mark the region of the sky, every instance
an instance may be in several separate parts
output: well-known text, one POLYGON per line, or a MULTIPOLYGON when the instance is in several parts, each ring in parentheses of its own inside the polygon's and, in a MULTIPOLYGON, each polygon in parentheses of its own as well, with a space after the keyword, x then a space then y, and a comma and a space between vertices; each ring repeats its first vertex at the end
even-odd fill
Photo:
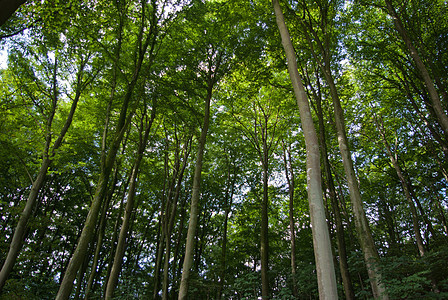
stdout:
POLYGON ((6 69, 7 65, 7 51, 5 50, 0 50, 0 69, 6 69))

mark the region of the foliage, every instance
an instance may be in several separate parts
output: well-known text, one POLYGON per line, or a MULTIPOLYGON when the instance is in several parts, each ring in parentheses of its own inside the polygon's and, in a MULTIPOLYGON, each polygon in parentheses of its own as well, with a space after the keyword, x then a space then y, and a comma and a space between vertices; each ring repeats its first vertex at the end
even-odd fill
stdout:
MULTIPOLYGON (((73 120, 59 148, 50 152, 51 164, 27 225, 23 248, 0 295, 0 299, 53 299, 80 235, 105 164, 105 157, 113 145, 123 103, 129 101, 125 124, 94 232, 71 296, 103 298, 125 208, 131 174, 141 138, 140 125, 154 109, 156 115, 140 167, 125 254, 115 299, 161 298, 166 247, 164 227, 172 217, 169 245, 167 279, 168 299, 177 298, 181 276, 196 154, 205 98, 212 93, 211 118, 203 165, 197 232, 189 296, 200 299, 254 299, 261 296, 260 248, 261 210, 263 198, 263 163, 268 173, 269 282, 272 299, 318 299, 318 291, 306 185, 305 145, 299 117, 285 66, 285 60, 271 7, 267 1, 226 0, 132 1, 69 1, 28 1, 0 30, 0 44, 8 53, 7 68, 0 70, 0 231, 0 264, 5 260, 14 231, 46 152, 46 141, 56 142, 76 96, 80 97, 73 120), (285 176, 281 141, 291 146, 292 168, 295 174, 294 215, 296 238, 296 273, 291 272, 288 186, 285 176), (134 77, 139 56, 143 58, 139 77, 134 77), (148 50, 143 56, 144 37, 155 37, 148 40, 148 50), (267 163, 264 159, 263 138, 267 143, 267 163), (89 276, 94 280, 88 291, 89 276)), ((400 39, 383 1, 300 1, 281 1, 312 107, 317 112, 317 99, 321 100, 328 153, 347 245, 348 264, 356 298, 372 298, 365 262, 357 240, 347 184, 339 153, 329 86, 319 65, 327 62, 319 54, 320 41, 329 45, 328 57, 343 108, 350 146, 363 201, 384 272, 384 280, 391 299, 448 299, 447 277, 448 140, 435 115, 426 88, 405 43, 400 39), (419 256, 414 234, 412 214, 399 177, 387 153, 381 132, 399 164, 412 193, 426 253, 419 256)), ((448 25, 445 1, 392 1, 433 80, 447 114, 448 25)), ((327 216, 336 262, 341 258, 336 245, 335 215, 328 203, 327 216)), ((339 297, 343 298, 342 282, 338 276, 339 297)))

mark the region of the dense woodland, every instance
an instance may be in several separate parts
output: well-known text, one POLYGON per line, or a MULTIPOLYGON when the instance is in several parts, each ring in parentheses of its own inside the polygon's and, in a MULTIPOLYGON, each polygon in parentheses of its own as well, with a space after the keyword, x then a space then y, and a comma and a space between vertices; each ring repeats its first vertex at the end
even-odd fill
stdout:
POLYGON ((27 1, 0 26, 0 46, 8 58, 0 72, 0 299, 338 299, 448 299, 448 3, 443 0, 376 0, 372 1, 308 0, 189 0, 37 1, 27 1))

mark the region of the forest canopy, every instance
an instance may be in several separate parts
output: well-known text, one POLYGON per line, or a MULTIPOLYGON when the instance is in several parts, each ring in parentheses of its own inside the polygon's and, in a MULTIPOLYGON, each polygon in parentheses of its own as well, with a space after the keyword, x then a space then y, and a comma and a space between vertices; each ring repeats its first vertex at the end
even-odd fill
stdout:
POLYGON ((372 299, 448 299, 448 293, 448 78, 448 3, 443 0, 377 0, 373 1, 307 0, 208 0, 20 1, 0 0, 0 49, 6 54, 0 74, 0 299, 372 299))

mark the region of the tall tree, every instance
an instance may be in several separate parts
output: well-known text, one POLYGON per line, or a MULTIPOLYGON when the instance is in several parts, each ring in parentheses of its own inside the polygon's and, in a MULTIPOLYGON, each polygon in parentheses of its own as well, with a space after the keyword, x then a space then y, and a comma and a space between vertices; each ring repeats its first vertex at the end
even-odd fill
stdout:
POLYGON ((72 289, 73 283, 81 263, 85 257, 87 248, 92 238, 100 207, 105 194, 107 185, 116 157, 117 152, 119 148, 125 132, 132 118, 133 113, 130 108, 133 98, 133 93, 138 80, 143 63, 149 52, 149 64, 152 60, 152 56, 156 46, 158 21, 157 10, 158 4, 154 0, 148 7, 146 3, 141 3, 140 8, 140 17, 139 28, 137 34, 137 40, 134 50, 136 60, 134 64, 131 77, 126 89, 116 127, 111 145, 102 165, 102 169, 92 204, 75 251, 66 270, 56 299, 68 299, 72 289))
POLYGON ((282 140, 283 155, 285 174, 288 186, 289 204, 289 222, 291 241, 291 269, 293 284, 293 293, 294 297, 298 296, 297 288, 296 275, 296 236, 295 232, 294 209, 294 200, 295 178, 295 173, 293 167, 293 163, 291 153, 291 144, 286 144, 284 140, 282 140))
POLYGON ((334 109, 335 123, 337 131, 338 141, 349 189, 350 195, 358 236, 364 255, 374 296, 375 298, 388 299, 387 292, 382 281, 381 270, 379 267, 379 256, 374 243, 369 224, 366 217, 354 168, 345 127, 344 113, 341 103, 339 95, 332 72, 332 65, 333 61, 331 45, 333 38, 330 34, 335 31, 332 27, 332 23, 334 19, 332 15, 336 12, 337 8, 330 5, 330 3, 317 3, 317 7, 319 11, 318 17, 323 34, 320 36, 314 27, 316 23, 313 18, 311 10, 305 2, 303 2, 303 8, 305 12, 305 16, 302 21, 303 30, 313 55, 319 66, 329 87, 334 109), (317 45, 317 51, 315 51, 313 40, 317 45))
POLYGON ((215 74, 213 71, 214 68, 219 69, 219 61, 216 66, 209 65, 208 68, 209 68, 207 76, 207 95, 205 101, 204 114, 204 118, 201 131, 197 153, 193 182, 191 202, 190 207, 190 215, 188 228, 187 241, 185 249, 185 255, 183 264, 182 279, 179 291, 179 295, 178 299, 187 299, 188 291, 188 283, 190 270, 193 263, 194 242, 198 217, 198 205, 200 194, 201 173, 202 171, 203 157, 209 124, 210 122, 210 106, 214 84, 216 83, 215 74))
MULTIPOLYGON (((47 105, 37 103, 38 107, 46 117, 44 147, 40 169, 35 179, 33 180, 31 189, 13 235, 7 256, 0 272, 0 292, 3 287, 14 265, 22 247, 28 227, 28 223, 30 219, 41 189, 44 184, 48 171, 56 153, 63 143, 64 138, 71 125, 79 101, 82 93, 86 87, 92 80, 93 76, 86 76, 85 71, 89 58, 89 54, 84 55, 80 54, 80 64, 76 75, 76 79, 73 83, 75 87, 71 107, 58 136, 54 141, 53 132, 59 129, 55 129, 54 121, 60 104, 62 95, 59 90, 59 79, 58 72, 60 72, 58 64, 59 56, 55 57, 53 62, 46 61, 51 69, 51 83, 46 84, 38 80, 34 81, 48 98, 48 112, 43 108, 47 105)), ((32 91, 26 91, 32 101, 37 101, 32 91)), ((49 49, 45 49, 43 55, 49 55, 49 49)), ((37 76, 37 74, 30 74, 32 77, 37 76)), ((27 71, 33 72, 31 69, 27 71)))
POLYGON ((139 138, 139 142, 135 161, 131 171, 131 175, 127 197, 125 212, 119 236, 110 276, 107 282, 106 288, 105 299, 109 299, 113 298, 114 290, 118 283, 118 279, 126 246, 126 241, 130 225, 131 215, 133 214, 137 180, 142 159, 143 159, 143 154, 148 142, 150 132, 156 113, 156 102, 155 100, 151 108, 151 114, 148 119, 146 103, 145 101, 143 111, 140 119, 139 138))
POLYGON ((260 242, 261 264, 262 298, 270 298, 269 278, 268 274, 269 266, 269 221, 268 217, 269 203, 269 178, 271 174, 271 158, 275 151, 281 138, 279 132, 282 132, 284 125, 280 117, 281 110, 285 108, 279 95, 274 92, 269 92, 261 88, 257 94, 248 96, 249 103, 243 102, 236 110, 241 113, 232 112, 243 133, 250 142, 258 157, 262 167, 262 183, 261 222, 260 242), (241 108, 246 106, 246 111, 241 108))
POLYGON ((200 136, 198 140, 198 148, 196 154, 196 161, 193 179, 189 221, 185 249, 185 253, 182 270, 182 277, 179 290, 179 299, 184 299, 188 296, 188 291, 190 272, 193 262, 193 255, 195 247, 194 243, 198 218, 198 205, 200 197, 200 190, 202 166, 206 140, 209 127, 211 114, 210 109, 213 93, 218 83, 226 73, 230 71, 232 67, 234 56, 234 49, 232 49, 231 44, 233 37, 228 34, 236 29, 233 25, 237 22, 232 18, 228 18, 227 12, 228 7, 223 3, 206 2, 206 3, 195 2, 187 16, 190 23, 185 22, 185 28, 192 31, 190 34, 193 39, 198 42, 188 54, 195 53, 199 54, 189 66, 197 74, 191 74, 196 77, 200 84, 200 90, 205 91, 204 96, 205 103, 200 136), (191 17, 201 15, 202 23, 191 23, 191 17), (196 40, 199 36, 201 40, 196 40))
POLYGON ((322 192, 319 149, 318 140, 311 113, 305 89, 304 88, 298 70, 295 52, 286 26, 281 8, 278 0, 272 0, 278 26, 288 62, 288 69, 299 109, 303 131, 305 138, 307 158, 307 187, 313 235, 313 239, 319 288, 319 295, 321 299, 337 299, 336 278, 334 268, 330 239, 325 214, 323 202, 322 192))
POLYGON ((420 56, 418 51, 407 32, 400 17, 396 11, 395 8, 390 0, 385 0, 387 10, 392 18, 396 29, 399 34, 403 40, 425 84, 431 100, 432 108, 434 111, 438 121, 443 130, 446 139, 448 139, 448 117, 445 110, 442 105, 439 94, 429 73, 428 69, 420 56))
POLYGON ((336 228, 336 240, 338 249, 340 270, 346 299, 354 299, 355 297, 347 259, 347 252, 345 240, 343 223, 337 196, 336 190, 332 173, 327 144, 327 136, 324 119, 324 114, 322 106, 322 97, 323 93, 321 84, 317 71, 316 74, 317 88, 314 89, 309 78, 309 73, 306 79, 307 84, 310 88, 310 92, 315 100, 315 107, 319 123, 319 139, 321 147, 321 152, 323 163, 323 167, 325 175, 325 184, 328 190, 332 211, 334 215, 336 228))

